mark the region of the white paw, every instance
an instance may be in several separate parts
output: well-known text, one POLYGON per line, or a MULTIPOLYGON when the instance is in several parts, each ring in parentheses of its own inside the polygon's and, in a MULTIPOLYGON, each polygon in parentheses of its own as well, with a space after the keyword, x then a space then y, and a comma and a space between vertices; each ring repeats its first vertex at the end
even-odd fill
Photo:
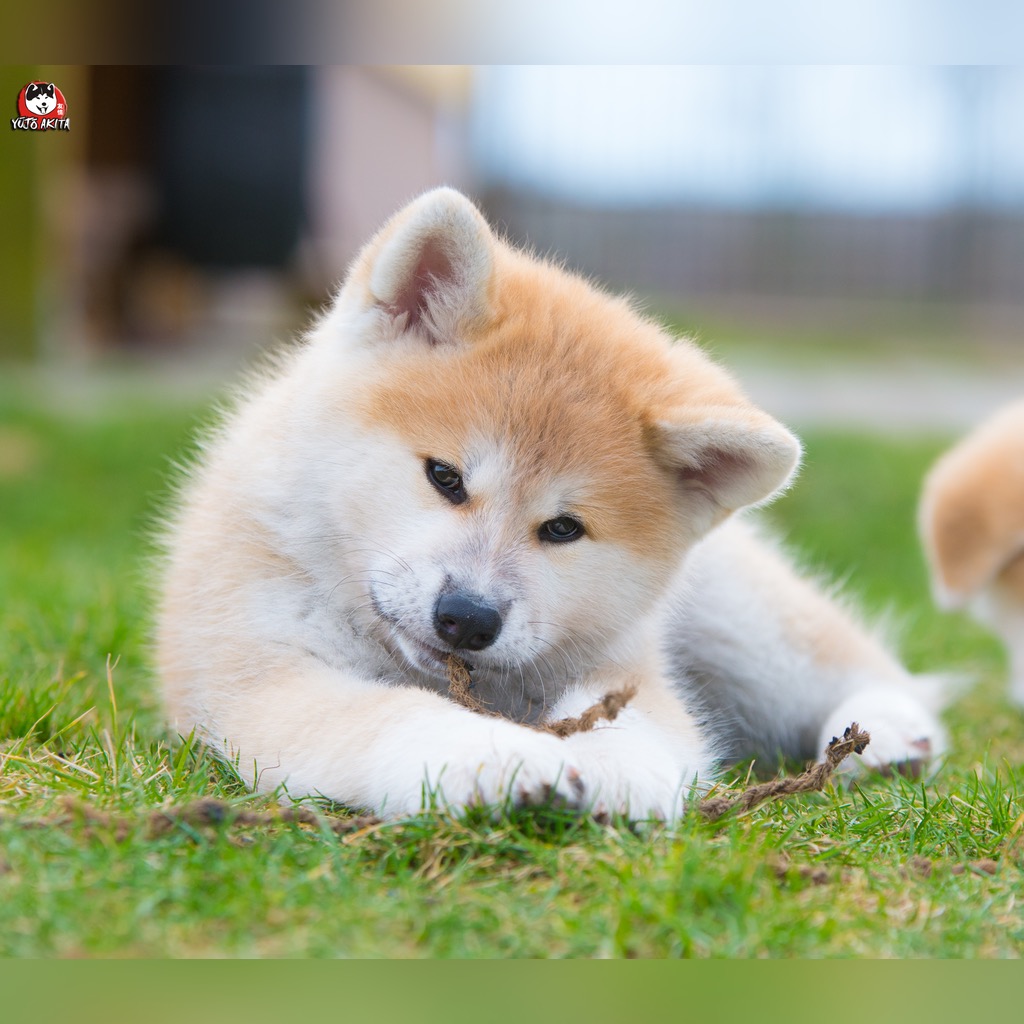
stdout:
POLYGON ((710 759, 701 753, 675 749, 669 740, 648 729, 630 729, 630 712, 621 713, 615 723, 600 726, 592 731, 573 735, 564 740, 585 781, 590 811, 597 815, 622 815, 636 821, 653 819, 670 822, 680 817, 696 780, 707 782, 710 775, 710 759))
POLYGON ((424 784, 419 803, 423 806, 438 805, 457 812, 471 807, 492 806, 497 810, 510 804, 517 807, 551 804, 572 809, 582 809, 589 803, 585 777, 560 739, 507 723, 496 723, 496 728, 445 746, 427 759, 424 784))
POLYGON ((818 749, 822 753, 833 736, 842 736, 845 728, 855 721, 870 734, 870 742, 861 756, 849 756, 838 769, 841 775, 851 776, 866 769, 886 773, 899 772, 916 778, 927 772, 932 764, 946 749, 945 731, 936 715, 913 695, 895 687, 887 688, 878 687, 855 692, 829 715, 820 733, 818 749))

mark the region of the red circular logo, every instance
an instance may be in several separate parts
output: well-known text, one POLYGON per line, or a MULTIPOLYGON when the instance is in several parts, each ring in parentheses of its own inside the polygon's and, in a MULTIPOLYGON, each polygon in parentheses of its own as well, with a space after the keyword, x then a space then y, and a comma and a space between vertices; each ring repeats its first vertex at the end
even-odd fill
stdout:
POLYGON ((34 81, 27 84, 20 92, 18 98, 18 112, 20 117, 33 117, 45 120, 67 118, 67 105, 63 93, 53 82, 34 81))

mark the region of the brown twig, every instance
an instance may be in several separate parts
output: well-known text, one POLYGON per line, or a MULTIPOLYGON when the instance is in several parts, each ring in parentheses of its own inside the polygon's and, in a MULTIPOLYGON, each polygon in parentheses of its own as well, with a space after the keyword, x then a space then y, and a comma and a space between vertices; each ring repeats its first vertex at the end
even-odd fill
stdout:
POLYGON ((543 725, 544 730, 562 738, 578 732, 584 732, 593 729, 597 722, 601 720, 613 721, 636 694, 637 688, 634 684, 624 689, 607 693, 597 702, 582 712, 579 716, 566 718, 543 725))
MULTIPOLYGON (((539 731, 548 732, 561 738, 580 732, 591 731, 599 720, 613 721, 637 692, 636 685, 631 685, 622 690, 609 692, 579 715, 555 721, 529 726, 539 731)), ((447 666, 449 687, 448 694, 455 701, 475 712, 495 717, 501 717, 498 713, 489 709, 472 691, 472 678, 469 670, 461 658, 454 654, 448 657, 447 666)))
POLYGON ((842 738, 833 737, 825 751, 824 759, 795 777, 783 777, 749 787, 734 797, 724 795, 703 800, 698 806, 701 814, 710 821, 715 821, 732 810, 747 811, 770 799, 797 793, 822 791, 838 765, 851 753, 861 754, 870 741, 870 734, 860 729, 858 723, 852 723, 845 731, 842 738))
POLYGON ((473 684, 469 669, 458 655, 450 654, 447 660, 447 671, 449 686, 448 694, 456 702, 475 712, 495 717, 500 717, 497 712, 492 711, 472 693, 473 684))

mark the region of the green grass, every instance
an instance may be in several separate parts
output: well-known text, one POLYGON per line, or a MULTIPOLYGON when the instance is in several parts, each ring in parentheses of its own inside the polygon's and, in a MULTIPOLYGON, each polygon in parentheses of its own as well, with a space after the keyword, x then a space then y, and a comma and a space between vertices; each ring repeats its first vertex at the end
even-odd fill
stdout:
POLYGON ((945 439, 883 440, 821 433, 807 438, 808 464, 796 489, 772 509, 771 518, 814 568, 846 579, 870 609, 899 623, 906 657, 916 669, 967 667, 980 681, 948 713, 955 748, 946 768, 928 785, 897 778, 791 799, 712 826, 693 816, 670 830, 633 831, 551 813, 516 814, 499 822, 431 815, 339 836, 324 825, 232 821, 232 809, 270 808, 247 794, 232 773, 192 746, 166 743, 147 660, 146 534, 174 458, 187 447, 196 412, 142 402, 55 413, 0 390, 0 956, 206 956, 576 957, 1017 956, 1024 948, 1021 768, 1024 722, 1002 697, 1002 655, 994 642, 968 621, 932 611, 912 525, 918 481, 945 439), (201 798, 218 798, 230 807, 224 821, 207 826, 181 821, 154 835, 151 814, 201 798))

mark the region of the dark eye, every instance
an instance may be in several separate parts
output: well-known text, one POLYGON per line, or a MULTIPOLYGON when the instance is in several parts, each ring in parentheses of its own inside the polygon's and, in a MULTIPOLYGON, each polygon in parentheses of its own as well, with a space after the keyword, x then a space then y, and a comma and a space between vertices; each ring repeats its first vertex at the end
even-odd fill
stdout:
POLYGON ((425 465, 428 478, 433 485, 439 490, 454 504, 460 504, 466 501, 468 496, 464 488, 462 477, 458 471, 449 465, 433 459, 427 459, 425 465))
POLYGON ((585 531, 582 522, 570 516, 562 516, 542 523, 538 532, 539 538, 543 541, 560 543, 576 540, 583 536, 585 531))

